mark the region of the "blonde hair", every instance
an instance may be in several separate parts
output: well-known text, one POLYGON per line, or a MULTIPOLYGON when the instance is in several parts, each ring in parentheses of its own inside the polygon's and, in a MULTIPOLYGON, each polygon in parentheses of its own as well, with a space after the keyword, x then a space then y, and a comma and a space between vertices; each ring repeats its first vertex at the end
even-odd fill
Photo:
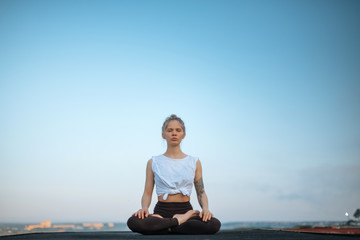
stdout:
POLYGON ((166 128, 167 128, 168 124, 171 120, 175 120, 179 122, 180 123, 183 130, 185 133, 185 126, 183 120, 180 118, 176 116, 178 115, 173 114, 168 117, 166 119, 163 124, 162 128, 162 132, 165 132, 166 128))

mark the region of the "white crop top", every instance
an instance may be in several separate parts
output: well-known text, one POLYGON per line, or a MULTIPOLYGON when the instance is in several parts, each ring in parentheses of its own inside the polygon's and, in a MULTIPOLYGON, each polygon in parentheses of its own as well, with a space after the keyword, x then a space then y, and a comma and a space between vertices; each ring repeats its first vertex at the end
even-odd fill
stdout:
POLYGON ((152 170, 154 174, 157 195, 160 196, 164 194, 163 199, 166 200, 169 194, 176 194, 180 193, 190 197, 192 190, 194 180, 195 176, 196 164, 198 157, 188 156, 182 159, 175 159, 169 158, 163 155, 157 156, 152 156, 152 170))

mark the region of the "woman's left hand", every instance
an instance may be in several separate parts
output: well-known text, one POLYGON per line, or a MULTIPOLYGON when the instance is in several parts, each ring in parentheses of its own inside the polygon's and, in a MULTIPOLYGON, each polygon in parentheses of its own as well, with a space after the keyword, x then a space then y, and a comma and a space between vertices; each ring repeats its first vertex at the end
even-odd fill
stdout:
POLYGON ((213 217, 214 217, 212 213, 208 210, 205 210, 203 209, 199 216, 200 216, 201 219, 202 217, 202 221, 206 222, 212 218, 213 217))

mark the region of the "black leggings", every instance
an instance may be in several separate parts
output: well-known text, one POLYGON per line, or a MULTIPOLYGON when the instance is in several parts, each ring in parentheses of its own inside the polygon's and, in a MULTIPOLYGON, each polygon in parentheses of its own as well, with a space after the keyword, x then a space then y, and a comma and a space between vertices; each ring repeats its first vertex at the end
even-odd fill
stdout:
POLYGON ((154 209, 154 214, 158 214, 164 218, 155 217, 150 215, 146 218, 140 220, 138 217, 132 216, 128 219, 127 224, 129 228, 134 232, 137 232, 143 234, 167 234, 171 233, 182 234, 213 234, 219 231, 221 224, 219 220, 215 218, 212 218, 206 222, 202 221, 202 219, 198 216, 193 217, 188 220, 179 226, 177 218, 173 218, 173 215, 178 214, 183 214, 188 211, 193 209, 190 202, 171 203, 163 202, 158 202, 154 209))

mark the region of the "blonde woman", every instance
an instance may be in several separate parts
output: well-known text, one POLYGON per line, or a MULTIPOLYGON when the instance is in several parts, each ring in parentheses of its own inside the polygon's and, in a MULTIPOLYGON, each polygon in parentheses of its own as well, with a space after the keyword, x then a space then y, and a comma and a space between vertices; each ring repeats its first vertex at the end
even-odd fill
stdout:
POLYGON ((202 176, 202 168, 200 160, 196 157, 190 156, 181 151, 180 144, 186 135, 184 121, 175 115, 172 115, 164 121, 162 128, 162 137, 167 141, 167 149, 165 153, 161 155, 153 157, 147 162, 145 187, 141 202, 141 208, 130 217, 127 223, 128 227, 134 232, 145 234, 166 234, 170 233, 183 234, 213 234, 219 231, 221 224, 219 220, 215 218, 209 209, 208 198, 205 192, 202 176), (190 197, 193 185, 195 185, 198 201, 202 209, 201 212, 193 209, 190 203, 190 197), (150 214, 148 209, 151 202, 153 190, 155 185, 158 198, 158 201, 154 209, 154 214, 150 214))

